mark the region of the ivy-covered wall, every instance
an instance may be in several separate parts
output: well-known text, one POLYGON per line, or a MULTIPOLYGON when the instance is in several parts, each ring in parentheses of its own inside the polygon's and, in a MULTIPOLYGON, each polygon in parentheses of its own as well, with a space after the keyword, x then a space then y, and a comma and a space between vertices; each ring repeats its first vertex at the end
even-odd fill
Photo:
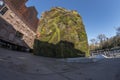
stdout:
POLYGON ((89 56, 88 44, 86 31, 85 30, 84 24, 83 24, 81 16, 79 15, 77 11, 67 10, 63 8, 58 7, 54 7, 56 8, 53 8, 49 11, 44 12, 41 17, 39 22, 38 31, 39 35, 35 41, 34 48, 34 54, 38 54, 46 56, 51 55, 52 58, 53 54, 55 54, 54 58, 55 57, 58 57, 59 54, 59 57, 72 57, 89 56), (50 45, 54 45, 56 47, 52 48, 50 47, 50 45), (72 47, 69 45, 67 44, 71 44, 73 45, 72 47))

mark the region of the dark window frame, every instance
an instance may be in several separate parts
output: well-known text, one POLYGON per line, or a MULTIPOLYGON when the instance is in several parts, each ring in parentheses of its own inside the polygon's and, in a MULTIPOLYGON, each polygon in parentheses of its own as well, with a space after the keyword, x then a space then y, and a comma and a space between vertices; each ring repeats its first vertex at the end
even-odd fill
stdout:
POLYGON ((8 10, 8 8, 6 6, 3 8, 2 9, 0 12, 1 15, 4 15, 8 10))
POLYGON ((16 31, 15 37, 19 39, 22 39, 24 35, 22 33, 18 31, 16 31))

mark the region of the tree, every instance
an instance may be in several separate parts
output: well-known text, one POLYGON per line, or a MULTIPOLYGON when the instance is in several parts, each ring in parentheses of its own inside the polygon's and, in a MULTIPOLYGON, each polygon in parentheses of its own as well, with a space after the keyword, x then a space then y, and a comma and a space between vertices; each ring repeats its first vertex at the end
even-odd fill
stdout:
POLYGON ((118 36, 120 36, 120 27, 119 27, 115 30, 117 31, 116 34, 118 36))
POLYGON ((99 45, 102 49, 102 47, 104 43, 107 39, 108 38, 104 35, 106 34, 99 34, 101 35, 97 35, 99 36, 97 37, 100 43, 99 45))
POLYGON ((90 50, 94 50, 95 49, 96 39, 91 39, 90 42, 91 40, 90 49, 90 50))
POLYGON ((104 35, 106 34, 100 34, 100 36, 99 34, 97 38, 100 40, 98 41, 102 42, 104 41, 108 38, 104 35))
POLYGON ((93 45, 95 45, 96 39, 92 39, 90 40, 93 45))

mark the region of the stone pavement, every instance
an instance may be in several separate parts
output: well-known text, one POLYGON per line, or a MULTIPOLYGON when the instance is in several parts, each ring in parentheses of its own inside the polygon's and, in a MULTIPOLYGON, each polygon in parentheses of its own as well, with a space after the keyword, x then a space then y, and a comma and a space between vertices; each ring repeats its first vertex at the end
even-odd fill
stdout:
POLYGON ((120 80, 120 60, 119 58, 111 59, 104 59, 97 62, 79 63, 81 62, 66 62, 59 60, 61 59, 49 58, 45 57, 35 56, 30 53, 19 52, 15 51, 8 50, 0 48, 0 80, 120 80))

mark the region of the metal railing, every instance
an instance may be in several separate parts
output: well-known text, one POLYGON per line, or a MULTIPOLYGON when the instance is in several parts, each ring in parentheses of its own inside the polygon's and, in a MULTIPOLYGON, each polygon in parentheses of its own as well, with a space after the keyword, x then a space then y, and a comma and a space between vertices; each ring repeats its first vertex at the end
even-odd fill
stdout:
POLYGON ((93 51, 90 52, 91 56, 93 56, 97 55, 102 54, 108 57, 116 58, 120 58, 120 47, 116 47, 116 48, 107 49, 103 50, 99 50, 93 51))

